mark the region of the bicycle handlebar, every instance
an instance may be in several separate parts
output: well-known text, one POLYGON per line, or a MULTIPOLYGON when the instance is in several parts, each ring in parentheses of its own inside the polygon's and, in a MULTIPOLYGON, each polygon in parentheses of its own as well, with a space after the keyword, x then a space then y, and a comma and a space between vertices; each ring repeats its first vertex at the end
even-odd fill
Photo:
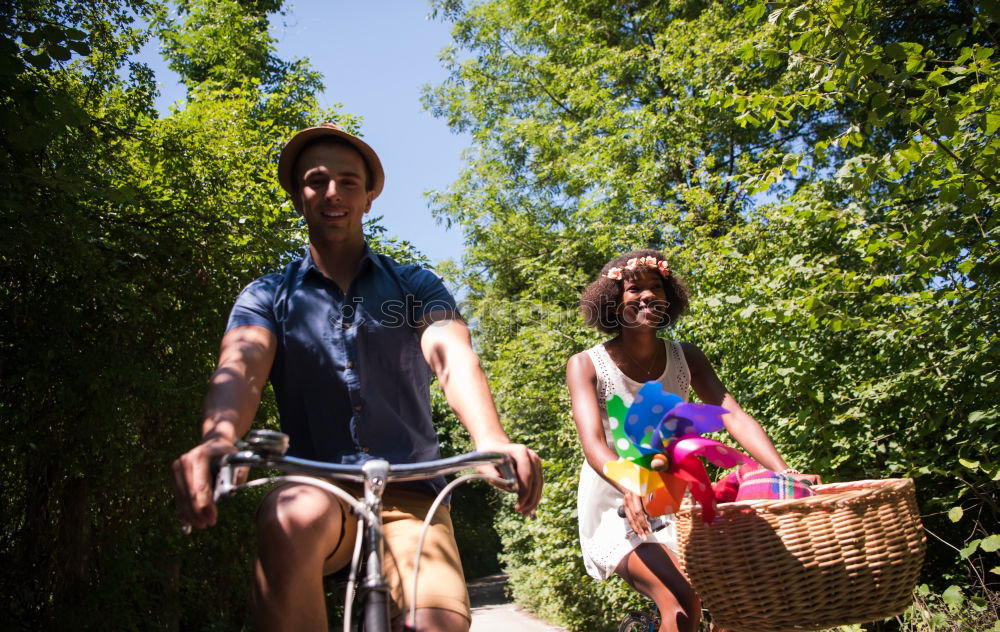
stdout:
MULTIPOLYGON (((233 482, 233 468, 245 466, 280 470, 285 473, 359 483, 363 483, 366 479, 365 464, 340 464, 285 456, 284 451, 288 448, 287 435, 275 431, 255 430, 248 434, 247 440, 237 444, 241 448, 238 452, 222 456, 220 460, 214 496, 215 501, 237 490, 233 482)), ((414 463, 386 464, 385 482, 398 482, 423 480, 485 465, 496 465, 500 471, 501 478, 492 480, 511 492, 517 492, 517 482, 511 460, 508 456, 494 452, 474 452, 430 461, 414 463)))
MULTIPOLYGON (((341 464, 311 460, 288 456, 277 457, 259 454, 250 449, 223 456, 221 464, 234 467, 247 466, 276 469, 289 473, 303 474, 354 482, 363 482, 366 478, 361 464, 341 464)), ((425 462, 394 464, 390 464, 387 478, 389 482, 422 480, 448 474, 475 467, 486 465, 510 466, 507 456, 494 452, 474 452, 425 462)), ((512 472, 508 474, 503 472, 504 478, 516 485, 512 472)))
MULTIPOLYGON (((652 533, 661 530, 666 527, 666 519, 662 516, 656 516, 652 517, 646 516, 652 533)), ((627 521, 626 514, 626 510, 624 504, 617 507, 617 515, 626 521, 626 535, 631 535, 635 533, 631 526, 627 521)))
MULTIPOLYGON (((474 478, 485 478, 507 491, 516 492, 518 488, 512 458, 497 452, 474 452, 426 462, 391 464, 383 459, 370 459, 361 464, 339 464, 287 456, 288 436, 282 433, 268 430, 254 430, 237 444, 238 451, 221 457, 218 462, 213 500, 218 500, 244 488, 281 481, 310 484, 331 493, 349 505, 354 513, 370 527, 359 531, 354 550, 344 616, 346 630, 350 620, 350 606, 363 536, 366 532, 375 562, 366 562, 367 573, 363 587, 371 592, 366 602, 364 617, 366 629, 383 629, 388 617, 387 585, 382 571, 380 498, 385 483, 422 480, 488 465, 496 466, 502 478, 486 474, 472 473, 461 476, 450 482, 438 493, 424 521, 414 561, 413 595, 417 591, 416 577, 424 536, 436 509, 453 487, 474 478), (241 467, 253 467, 282 470, 282 475, 266 477, 235 485, 235 469, 241 467), (330 480, 360 483, 365 484, 365 499, 359 500, 330 480)), ((410 617, 415 617, 415 600, 410 604, 410 617)))

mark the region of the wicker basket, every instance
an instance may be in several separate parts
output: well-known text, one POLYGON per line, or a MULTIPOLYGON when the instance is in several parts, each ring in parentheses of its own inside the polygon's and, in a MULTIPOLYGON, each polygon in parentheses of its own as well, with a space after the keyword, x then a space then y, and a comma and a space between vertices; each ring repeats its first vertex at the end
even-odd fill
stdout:
POLYGON ((710 525, 703 524, 699 506, 685 506, 677 515, 677 532, 682 566, 717 626, 739 632, 776 632, 813 630, 883 619, 900 613, 910 604, 924 556, 925 540, 918 514, 912 479, 885 479, 815 486, 816 496, 792 500, 769 500, 719 504, 716 520, 710 525))

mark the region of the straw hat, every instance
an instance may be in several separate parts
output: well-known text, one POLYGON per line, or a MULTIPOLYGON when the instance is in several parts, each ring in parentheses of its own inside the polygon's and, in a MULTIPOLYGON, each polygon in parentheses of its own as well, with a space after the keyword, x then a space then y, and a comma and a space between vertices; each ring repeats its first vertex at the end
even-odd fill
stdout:
POLYGON ((278 163, 278 175, 279 183, 285 191, 294 196, 296 189, 293 185, 294 181, 294 168, 296 160, 303 149, 310 142, 319 138, 328 137, 339 138, 352 146, 360 153, 368 168, 369 174, 368 188, 372 193, 372 199, 376 199, 383 189, 384 181, 384 172, 380 161, 374 150, 365 142, 332 123, 325 123, 318 126, 306 128, 298 132, 286 143, 281 152, 278 163))

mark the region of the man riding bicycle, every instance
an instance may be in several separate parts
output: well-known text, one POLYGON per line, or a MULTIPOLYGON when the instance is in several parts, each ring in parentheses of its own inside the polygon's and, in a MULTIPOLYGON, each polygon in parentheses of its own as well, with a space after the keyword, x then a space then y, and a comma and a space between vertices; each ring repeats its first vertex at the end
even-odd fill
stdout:
MULTIPOLYGON (((329 123, 297 132, 282 149, 278 165, 279 181, 306 222, 310 241, 301 259, 248 285, 236 300, 221 344, 220 357, 205 398, 201 443, 173 462, 177 507, 183 523, 200 529, 215 524, 217 511, 212 501, 211 460, 235 450, 234 442, 249 430, 267 378, 275 389, 282 430, 290 436, 289 455, 343 463, 359 463, 374 457, 401 464, 439 458, 439 447, 431 419, 429 392, 431 370, 477 450, 507 453, 515 464, 519 488, 516 510, 530 515, 540 500, 542 481, 539 458, 529 447, 511 443, 500 425, 486 380, 454 300, 437 276, 418 266, 402 265, 369 249, 363 237, 363 218, 383 188, 384 176, 379 158, 365 142, 329 123)), ((252 602, 256 627, 261 630, 325 630, 327 625, 322 577, 347 565, 357 525, 344 503, 323 491, 307 485, 284 485, 266 496, 258 512, 258 546, 252 602)), ((429 553, 421 563, 415 626, 419 630, 469 630, 469 601, 448 510, 439 508, 423 549, 429 553)), ((440 479, 386 489, 383 500, 386 567, 394 602, 393 615, 400 626, 416 538, 425 512, 445 482, 440 479)))

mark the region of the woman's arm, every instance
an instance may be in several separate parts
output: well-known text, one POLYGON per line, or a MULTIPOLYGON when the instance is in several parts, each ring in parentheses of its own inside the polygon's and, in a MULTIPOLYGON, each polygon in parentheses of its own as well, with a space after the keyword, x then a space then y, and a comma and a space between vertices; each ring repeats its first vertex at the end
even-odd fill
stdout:
MULTIPOLYGON (((735 440, 758 462, 769 469, 778 472, 789 469, 787 464, 776 450, 771 440, 757 421, 743 409, 722 383, 705 354, 695 345, 688 343, 681 343, 691 376, 691 386, 698 398, 705 403, 722 407, 730 412, 724 421, 726 428, 735 440)), ((815 475, 795 475, 796 478, 816 483, 821 479, 815 475)))
POLYGON ((649 526, 640 497, 623 488, 617 483, 604 475, 603 468, 605 463, 617 460, 618 456, 607 444, 601 416, 601 404, 597 391, 597 377, 593 364, 586 353, 582 352, 571 357, 567 364, 566 382, 571 396, 573 418, 578 430, 578 436, 587 462, 595 472, 623 493, 626 516, 633 530, 640 536, 649 533, 649 526))
POLYGON ((568 360, 566 380, 572 403, 572 412, 586 460, 595 471, 602 475, 604 463, 618 459, 617 455, 607 445, 601 417, 600 404, 597 392, 597 379, 595 369, 587 354, 583 352, 575 355, 568 360))

